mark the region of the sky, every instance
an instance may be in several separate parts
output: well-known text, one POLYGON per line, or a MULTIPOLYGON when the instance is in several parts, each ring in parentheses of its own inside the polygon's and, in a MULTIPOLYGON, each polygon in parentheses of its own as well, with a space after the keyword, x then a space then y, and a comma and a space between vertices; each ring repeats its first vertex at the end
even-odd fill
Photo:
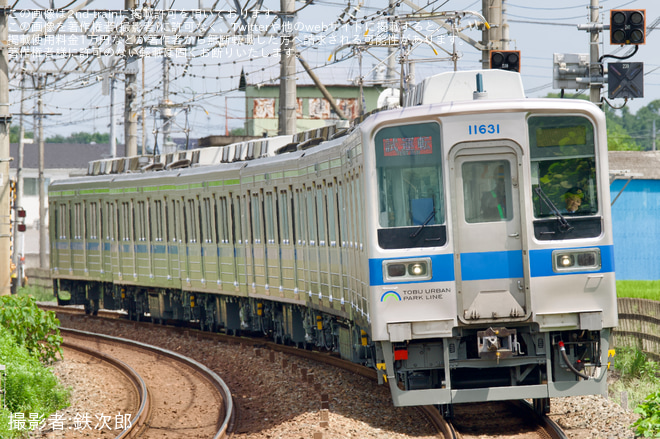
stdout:
MULTIPOLYGON (((181 111, 172 130, 174 137, 183 137, 186 128, 193 138, 222 134, 226 130, 242 126, 245 112, 244 93, 237 90, 241 70, 246 71, 249 84, 260 85, 278 83, 279 71, 276 39, 268 42, 264 39, 249 45, 229 45, 224 50, 203 52, 201 45, 189 52, 173 53, 169 85, 170 99, 190 111, 181 111)), ((386 49, 371 49, 360 58, 345 43, 383 38, 388 25, 383 16, 385 0, 364 0, 359 8, 334 0, 315 0, 310 6, 296 1, 298 49, 325 84, 353 84, 361 74, 367 81, 373 77, 375 65, 387 55, 386 49), (351 13, 358 19, 351 25, 341 25, 351 13)), ((552 88, 553 53, 589 53, 589 33, 577 30, 577 25, 587 23, 589 0, 567 0, 543 1, 505 0, 505 12, 510 28, 510 50, 521 50, 521 74, 527 97, 542 97, 559 91, 552 88)), ((115 107, 117 136, 123 142, 122 109, 124 90, 122 71, 100 71, 81 74, 72 73, 57 83, 47 86, 44 97, 45 113, 57 114, 46 118, 45 135, 67 135, 72 132, 109 132, 110 98, 103 90, 103 76, 116 72, 115 107)), ((435 42, 437 56, 427 44, 416 44, 409 57, 424 60, 415 63, 415 83, 434 73, 453 70, 454 66, 443 49, 450 52, 454 49, 450 36, 430 21, 405 32, 409 39, 425 37, 435 42)), ((629 61, 644 63, 644 97, 628 101, 627 106, 633 112, 660 97, 660 58, 654 55, 660 42, 660 31, 648 29, 646 42, 629 61)), ((147 142, 152 144, 162 128, 158 112, 153 110, 162 96, 162 56, 151 56, 145 59, 145 92, 147 142)), ((609 24, 609 10, 614 9, 646 9, 647 27, 660 18, 660 3, 656 0, 600 0, 601 16, 605 24, 609 24)), ((416 3, 430 11, 481 11, 482 0, 423 0, 416 3)), ((456 40, 458 70, 480 69, 481 52, 461 40, 456 40)), ((214 0, 159 0, 156 7, 177 10, 210 7, 214 0)), ((19 0, 13 7, 18 10, 43 9, 51 4, 56 9, 70 4, 72 0, 19 0)), ((624 55, 631 51, 631 46, 622 49, 609 44, 609 30, 601 34, 600 54, 624 55)), ((466 14, 458 23, 467 35, 477 41, 481 39, 481 31, 472 26, 477 20, 475 15, 466 14)), ((15 76, 10 85, 10 112, 20 113, 20 85, 15 76)), ((279 0, 264 0, 264 10, 256 22, 264 25, 274 21, 267 11, 279 9, 279 0)), ((117 8, 118 0, 93 0, 85 7, 98 11, 117 8)), ((36 101, 33 90, 26 90, 26 113, 33 113, 36 101)), ((219 0, 215 9, 236 10, 235 1, 219 0)), ((311 83, 298 63, 297 82, 311 83)), ((14 21, 14 30, 27 20, 14 21)), ((625 103, 620 99, 612 102, 616 107, 625 103)), ((398 13, 409 12, 410 8, 402 6, 398 13)), ((76 44, 69 38, 60 44, 76 44)), ((82 0, 76 0, 70 7, 78 6, 82 0)), ((142 88, 141 73, 137 83, 142 88)))

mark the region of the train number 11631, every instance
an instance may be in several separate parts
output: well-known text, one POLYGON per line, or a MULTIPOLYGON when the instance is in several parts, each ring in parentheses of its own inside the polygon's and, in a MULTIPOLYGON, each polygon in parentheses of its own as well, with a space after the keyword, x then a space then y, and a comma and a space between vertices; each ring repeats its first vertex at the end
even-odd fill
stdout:
POLYGON ((484 124, 478 125, 468 125, 468 135, 489 134, 500 134, 500 124, 484 124))

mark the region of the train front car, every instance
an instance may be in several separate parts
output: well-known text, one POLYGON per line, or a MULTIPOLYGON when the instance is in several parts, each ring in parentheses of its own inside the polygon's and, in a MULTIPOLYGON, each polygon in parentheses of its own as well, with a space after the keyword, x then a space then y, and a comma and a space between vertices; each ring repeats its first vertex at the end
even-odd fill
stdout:
POLYGON ((539 413, 549 410, 549 397, 605 393, 610 333, 617 320, 609 192, 605 119, 600 109, 588 102, 554 99, 525 99, 519 74, 501 71, 481 71, 486 91, 475 90, 477 72, 460 72, 438 75, 419 85, 411 106, 373 116, 362 127, 366 167, 375 170, 367 185, 372 333, 384 378, 389 383, 395 405, 402 406, 532 398, 539 413))

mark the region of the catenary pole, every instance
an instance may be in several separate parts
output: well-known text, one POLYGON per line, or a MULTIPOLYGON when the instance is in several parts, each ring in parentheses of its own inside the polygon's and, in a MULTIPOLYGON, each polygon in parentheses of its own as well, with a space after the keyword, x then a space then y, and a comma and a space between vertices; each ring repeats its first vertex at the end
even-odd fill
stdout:
POLYGON ((282 13, 282 31, 280 49, 280 83, 278 125, 278 130, 280 135, 291 134, 295 134, 297 125, 295 63, 296 57, 294 41, 294 32, 295 0, 280 0, 280 4, 282 13))
MULTIPOLYGON (((9 127, 11 119, 9 112, 9 95, 8 64, 6 56, 7 51, 3 49, 0 53, 0 295, 10 295, 11 276, 10 271, 10 261, 11 241, 10 226, 9 171, 10 152, 9 145, 9 127)), ((8 40, 8 32, 7 21, 10 11, 7 0, 0 0, 0 40, 5 47, 8 40)))
POLYGON ((590 82, 590 101, 598 105, 600 104, 600 97, 602 85, 601 80, 595 81, 592 79, 601 77, 601 69, 599 59, 599 50, 598 46, 600 37, 600 31, 598 28, 599 17, 600 11, 599 0, 591 0, 590 5, 590 24, 592 25, 592 29, 590 33, 590 77, 592 78, 590 82))

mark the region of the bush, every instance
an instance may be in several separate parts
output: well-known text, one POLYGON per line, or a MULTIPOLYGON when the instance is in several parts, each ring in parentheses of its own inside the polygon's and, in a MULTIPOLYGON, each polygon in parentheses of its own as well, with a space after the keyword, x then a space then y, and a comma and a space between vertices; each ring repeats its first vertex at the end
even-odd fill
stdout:
POLYGON ((45 420, 56 411, 68 405, 69 391, 61 386, 52 372, 45 366, 24 346, 19 344, 7 328, 0 327, 0 363, 6 366, 5 388, 6 392, 6 410, 0 410, 0 437, 5 438, 19 437, 26 432, 10 426, 10 418, 21 412, 27 422, 32 413, 45 420))
POLYGON ((648 396, 643 403, 641 403, 633 410, 641 416, 632 426, 635 430, 636 435, 642 437, 660 437, 660 392, 656 392, 648 396))
POLYGON ((0 324, 9 331, 16 341, 20 342, 30 353, 45 363, 49 363, 56 360, 57 352, 62 356, 61 346, 62 338, 59 333, 59 321, 56 317, 54 312, 41 310, 36 305, 34 298, 27 296, 0 296, 0 324))

